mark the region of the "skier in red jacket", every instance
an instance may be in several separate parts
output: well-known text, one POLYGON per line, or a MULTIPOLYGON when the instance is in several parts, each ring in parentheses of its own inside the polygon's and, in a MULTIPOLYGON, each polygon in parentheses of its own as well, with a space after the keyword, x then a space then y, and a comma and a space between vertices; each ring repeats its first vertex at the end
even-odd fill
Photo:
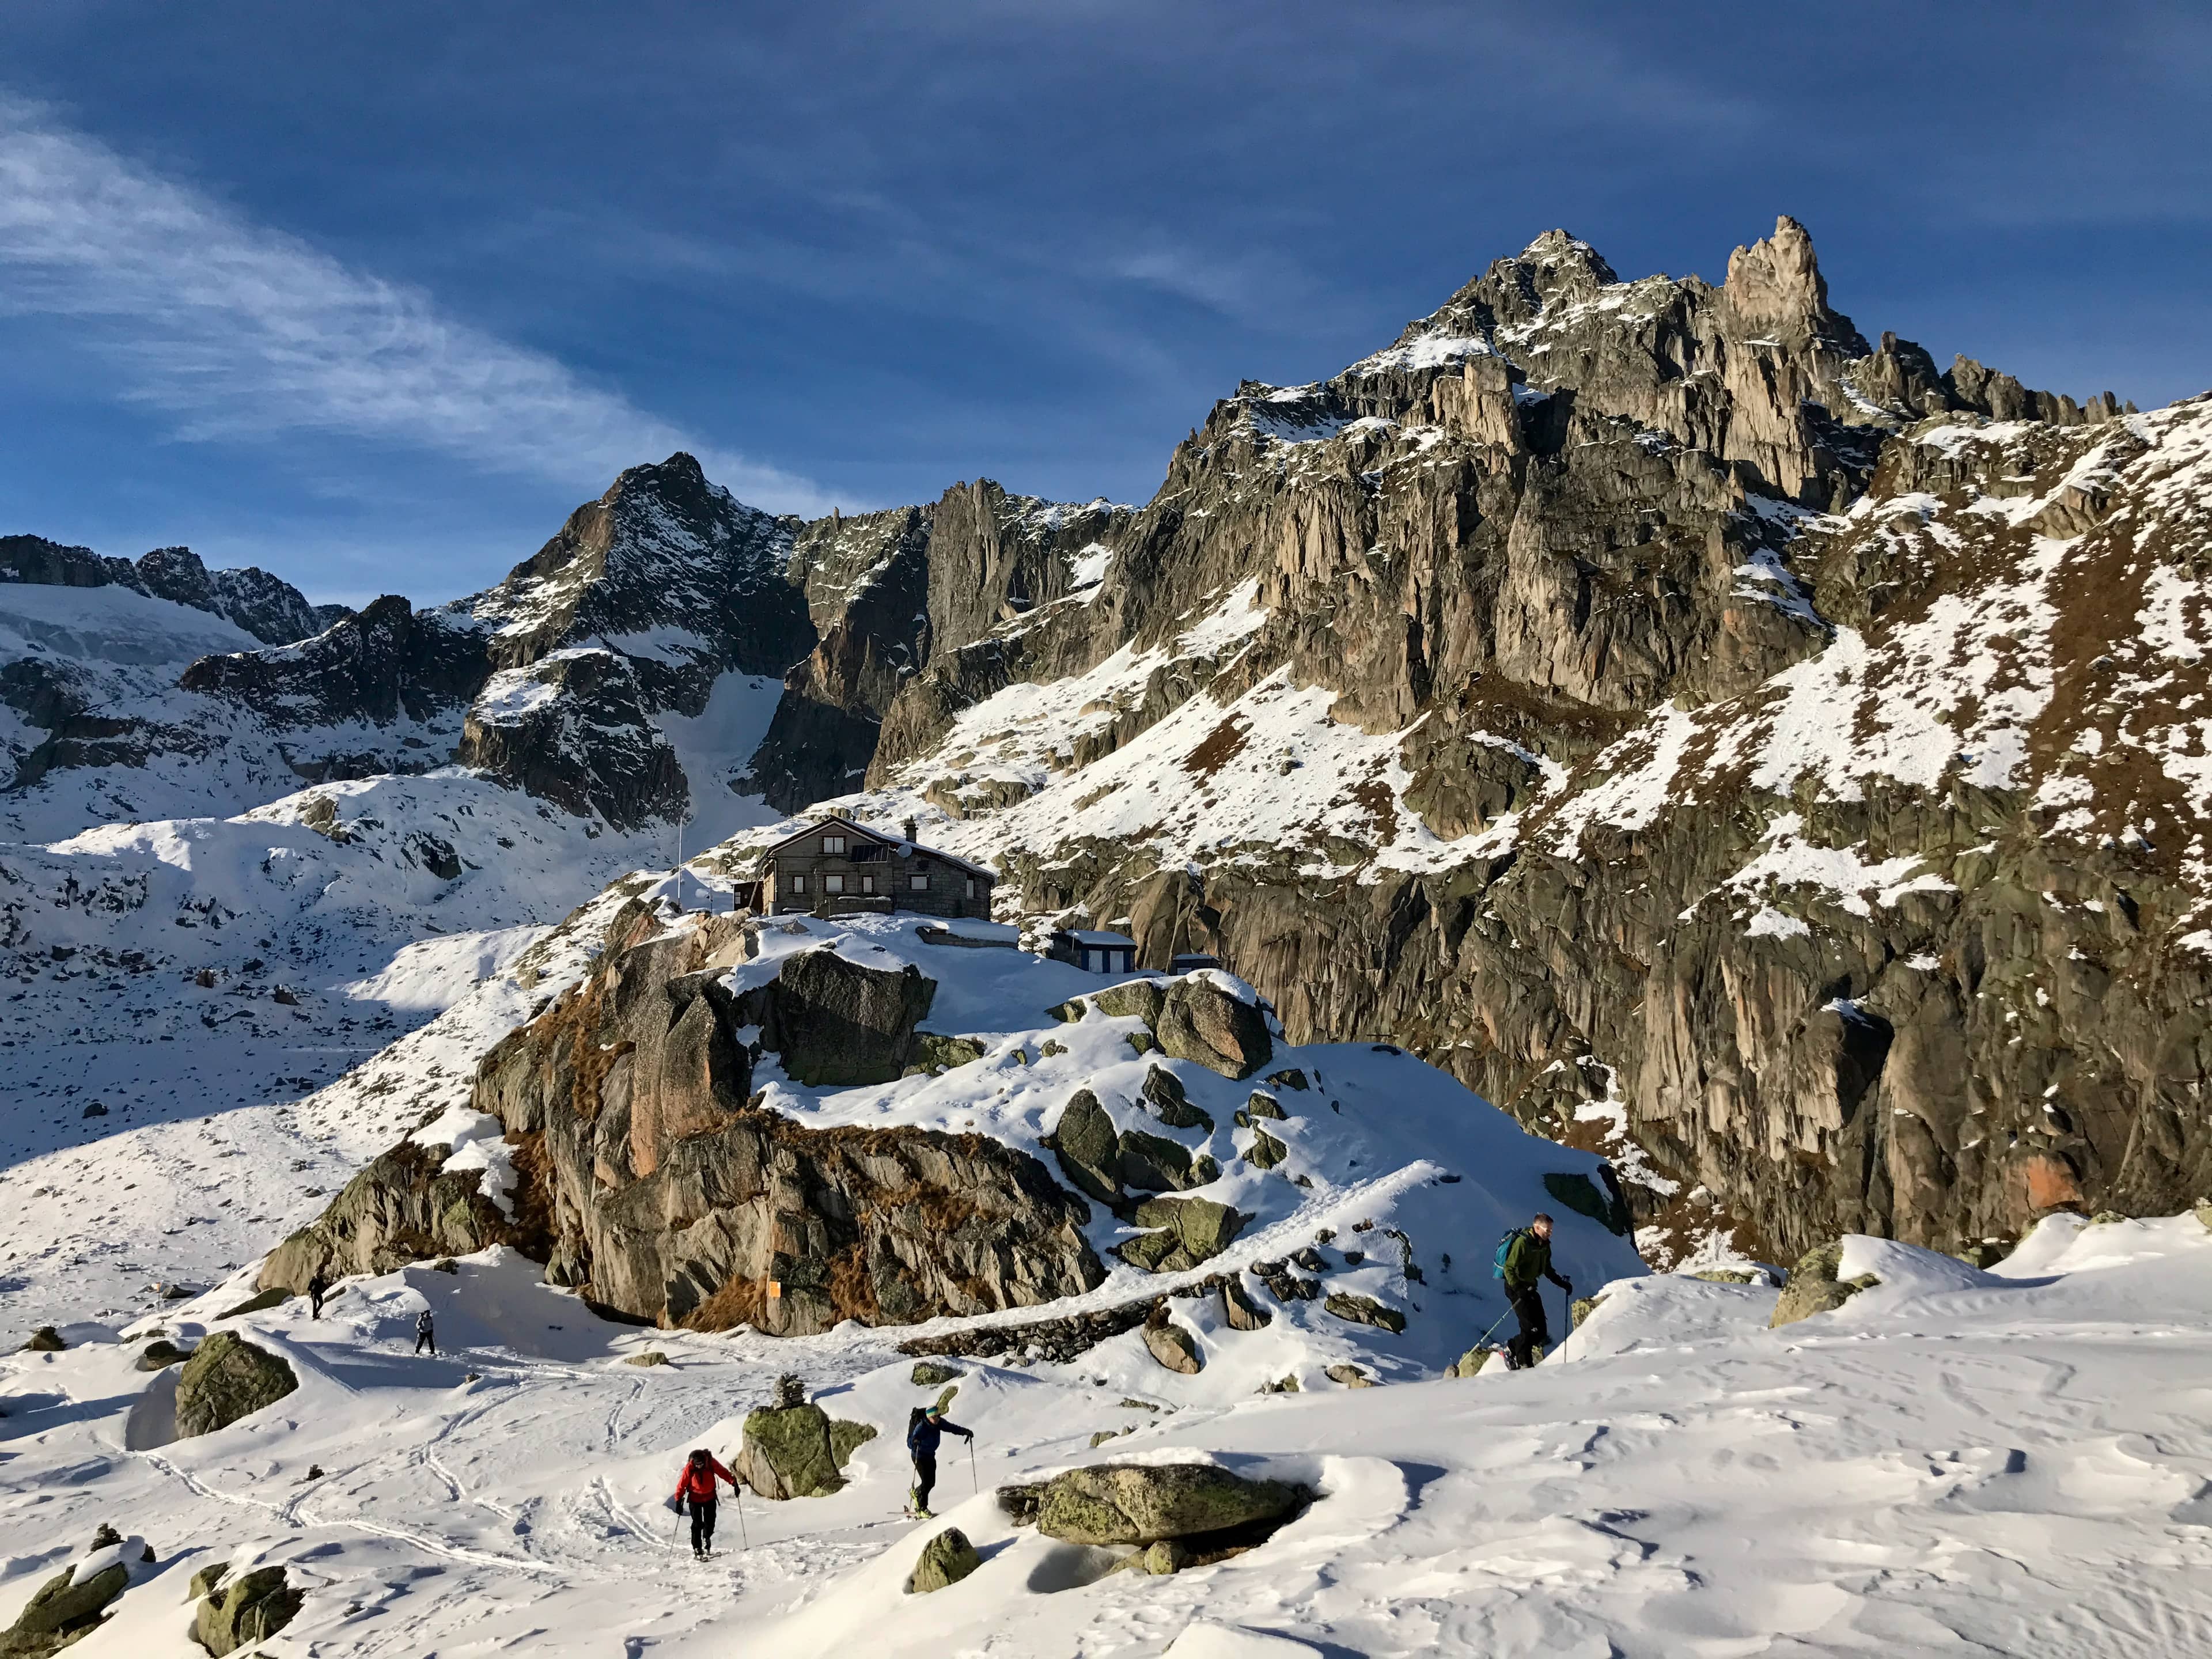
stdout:
POLYGON ((735 1490, 738 1479, 704 1448, 691 1451, 679 1478, 673 1501, 679 1515, 688 1503, 691 1518, 691 1534, 695 1557, 703 1561, 711 1554, 718 1500, 717 1479, 728 1481, 735 1490))

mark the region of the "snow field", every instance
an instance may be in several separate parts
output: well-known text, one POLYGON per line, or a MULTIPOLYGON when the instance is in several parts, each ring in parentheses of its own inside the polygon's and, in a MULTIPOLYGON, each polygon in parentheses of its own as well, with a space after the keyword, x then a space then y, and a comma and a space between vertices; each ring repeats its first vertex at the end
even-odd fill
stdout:
MULTIPOLYGON (((318 786, 238 817, 104 826, 50 847, 0 847, 0 920, 12 950, 1 958, 0 1099, 0 1342, 18 1342, 40 1323, 116 1316, 149 1304, 155 1285, 205 1285, 313 1217, 360 1164, 465 1092, 480 1054, 586 966, 600 931, 625 897, 666 878, 617 880, 655 853, 654 836, 625 837, 453 770, 318 786), (587 900, 586 917, 556 938, 537 919, 587 900), (453 879, 427 867, 434 836, 463 861, 453 879)), ((695 880, 686 902, 708 898, 695 880)))
MULTIPOLYGON (((0 1506, 0 1617, 78 1553, 100 1519, 148 1537, 160 1554, 85 1655, 183 1651, 189 1573, 211 1559, 283 1561, 309 1599, 271 1654, 592 1653, 653 1646, 680 1653, 1095 1656, 1853 1653, 2167 1655, 2203 1650, 2212 1629, 2212 1435, 2203 1425, 2212 1346, 2212 1235, 2187 1218, 2094 1226, 2054 1219, 1990 1274, 1885 1241, 1850 1240, 1844 1265, 1887 1275, 1836 1314, 1768 1332, 1772 1291, 1660 1277, 1624 1280, 1566 1348, 1536 1372, 1256 1397, 1211 1366, 1215 1391, 1176 1401, 1103 1348, 1070 1367, 995 1367, 963 1361, 951 1417, 979 1434, 974 1482, 957 1441, 940 1455, 939 1522, 897 1519, 908 1474, 899 1442, 908 1407, 928 1400, 884 1333, 850 1328, 804 1340, 658 1332, 605 1323, 507 1252, 346 1284, 317 1322, 298 1302, 234 1322, 295 1365, 300 1390, 234 1427, 194 1441, 150 1444, 161 1381, 130 1370, 137 1340, 7 1358, 9 1500, 0 1506), (1106 1458, 1205 1461, 1310 1483, 1320 1501, 1255 1552, 1166 1579, 1097 1576, 1111 1558, 1006 1527, 988 1489, 1106 1458), (743 1417, 785 1369, 803 1374, 830 1414, 878 1425, 834 1498, 722 1506, 716 1559, 694 1565, 664 1500, 689 1446, 733 1451, 743 1417), (902 1594, 920 1543, 939 1525, 959 1525, 985 1558, 971 1578, 924 1599, 902 1594), (435 1312, 443 1357, 411 1357, 413 1316, 435 1312), (1091 1451, 1090 1434, 1134 1422, 1138 1431, 1091 1451), (622 1359, 651 1347, 671 1363, 635 1369, 622 1359)), ((173 1336, 192 1340, 240 1280, 160 1316, 173 1336)))

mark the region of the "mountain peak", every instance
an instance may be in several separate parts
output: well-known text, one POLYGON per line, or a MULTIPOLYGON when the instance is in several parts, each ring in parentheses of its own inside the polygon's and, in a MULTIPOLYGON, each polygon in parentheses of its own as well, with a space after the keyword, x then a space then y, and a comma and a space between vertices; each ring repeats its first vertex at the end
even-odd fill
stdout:
POLYGON ((1746 327, 1769 333, 1784 346, 1799 347, 1815 338, 1832 342, 1850 356, 1866 356, 1870 349, 1847 317, 1832 309, 1810 234, 1801 222, 1786 214, 1778 216, 1771 236, 1732 252, 1723 290, 1729 306, 1746 327))

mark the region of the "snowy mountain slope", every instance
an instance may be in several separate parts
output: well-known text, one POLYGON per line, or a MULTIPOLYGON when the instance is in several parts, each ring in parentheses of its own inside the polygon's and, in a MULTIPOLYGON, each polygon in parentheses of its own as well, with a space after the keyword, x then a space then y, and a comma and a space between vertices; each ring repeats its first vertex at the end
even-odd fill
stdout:
MULTIPOLYGON (((750 761, 769 717, 732 711, 807 652, 815 633, 785 568, 796 524, 742 507, 681 454, 659 465, 633 468, 495 589, 422 612, 391 596, 308 638, 272 647, 240 631, 181 630, 158 647, 78 629, 79 655, 112 649, 134 672, 110 665, 70 697, 12 698, 50 731, 19 740, 6 820, 16 838, 43 842, 104 821, 236 814, 315 780, 419 773, 459 760, 501 783, 526 787, 574 816, 611 817, 629 828, 704 811, 720 830, 764 815, 732 805, 729 784, 750 761), (690 779, 679 748, 689 744, 702 775, 690 779)), ((168 602, 106 586, 96 592, 160 609, 168 602)), ((2 593, 75 593, 76 589, 9 587, 2 593)), ((43 580, 84 572, 25 567, 43 580)), ((27 672, 0 664, 0 679, 27 672)))
POLYGON ((19 1334, 58 1317, 106 1316, 146 1305, 151 1284, 210 1282, 320 1208, 320 1197, 422 1115, 416 1093, 471 1074, 476 1059, 559 983, 584 969, 580 936, 598 946, 590 906, 605 884, 655 856, 657 837, 629 837, 462 773, 328 784, 236 818, 110 826, 49 848, 0 848, 0 915, 12 988, 0 1002, 0 1187, 25 1198, 0 1220, 0 1330, 19 1334), (582 902, 586 918, 536 949, 549 910, 582 902))
MULTIPOLYGON (((1644 1278, 1614 1286, 1574 1346, 1534 1374, 1251 1396, 1242 1376, 1170 1379, 1122 1336, 1071 1366, 962 1364, 952 1415, 978 1433, 973 1480, 957 1444, 943 1468, 940 1523, 897 1519, 908 1474, 896 1439, 921 1389, 878 1334, 853 1328, 803 1340, 650 1332, 607 1324, 502 1254, 348 1285, 318 1322, 298 1303, 230 1322, 295 1367, 299 1392, 227 1431, 164 1444, 162 1382, 129 1369, 138 1340, 8 1358, 11 1480, 58 1498, 0 1515, 9 1559, 2 1614, 76 1554, 98 1519, 126 1519, 158 1554, 84 1652, 182 1651, 193 1571, 220 1560, 281 1563, 306 1602, 270 1650, 359 1656, 465 1650, 496 1612, 500 1640, 557 1655, 646 1643, 678 1651, 1014 1655, 1489 1654, 1504 1648, 1659 1656, 1690 1651, 1983 1651, 2141 1656, 2194 1650, 2212 1632, 2203 1508, 2212 1460, 2191 1405, 2206 1363, 2212 1236, 2184 1218, 2103 1227, 2048 1222, 2014 1272, 1975 1275, 1901 1247, 1853 1241, 1888 1278, 1838 1313, 1770 1333, 1771 1291, 1644 1278), (1211 1462, 1311 1483, 1313 1507, 1250 1553, 1167 1577, 1095 1576, 1103 1563, 1004 1521, 988 1488, 1105 1459, 1211 1462), (715 1561, 692 1563, 662 1502, 686 1447, 734 1450, 744 1413, 795 1368, 832 1414, 877 1426, 835 1497, 723 1508, 715 1561), (957 1525, 985 1558, 972 1577, 923 1598, 900 1589, 925 1537, 957 1525), (443 1358, 409 1358, 415 1310, 436 1311, 443 1358), (651 1347, 671 1362, 641 1370, 620 1362, 651 1347)), ((165 1328, 191 1343, 234 1285, 165 1311, 165 1328)))

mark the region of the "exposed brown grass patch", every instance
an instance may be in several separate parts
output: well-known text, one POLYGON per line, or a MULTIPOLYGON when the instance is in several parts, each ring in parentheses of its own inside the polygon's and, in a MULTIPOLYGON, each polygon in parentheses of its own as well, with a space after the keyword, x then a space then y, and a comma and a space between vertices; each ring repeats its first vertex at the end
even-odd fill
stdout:
POLYGON ((1240 714, 1231 712, 1186 756, 1181 763, 1182 769, 1198 777, 1209 780, 1248 745, 1250 727, 1248 720, 1240 714))

